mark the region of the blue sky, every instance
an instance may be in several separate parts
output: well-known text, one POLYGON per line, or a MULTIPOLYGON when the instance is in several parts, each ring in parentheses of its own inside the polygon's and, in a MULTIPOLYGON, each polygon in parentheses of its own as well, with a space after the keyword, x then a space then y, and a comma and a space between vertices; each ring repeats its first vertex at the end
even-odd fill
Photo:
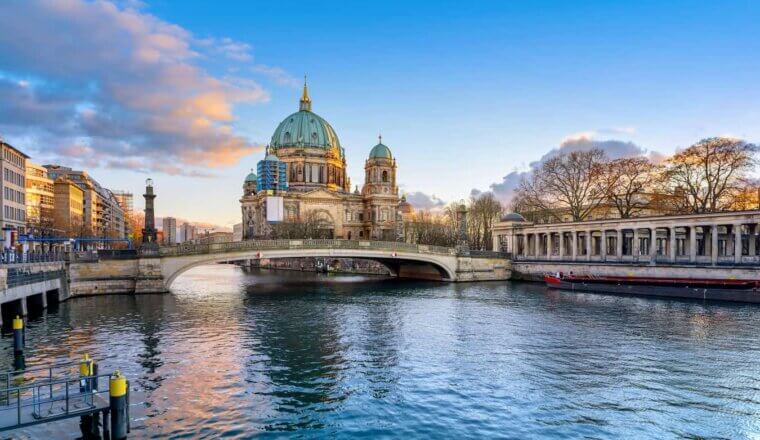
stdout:
MULTIPOLYGON (((89 164, 93 175, 106 186, 138 192, 148 174, 157 182, 158 213, 228 226, 238 221, 240 186, 245 175, 263 155, 253 150, 268 141, 278 122, 296 109, 302 75, 308 74, 314 111, 332 123, 347 151, 351 181, 361 184, 363 161, 380 131, 399 162, 399 181, 405 191, 434 195, 446 201, 467 197, 472 189, 487 190, 514 170, 523 171, 550 151, 578 140, 632 142, 636 150, 667 154, 709 136, 732 135, 754 142, 760 141, 760 56, 760 2, 713 2, 333 2, 171 1, 157 0, 143 3, 121 2, 107 16, 123 24, 119 12, 131 10, 130 23, 144 20, 186 42, 199 56, 182 55, 181 63, 196 67, 207 79, 226 81, 221 99, 230 109, 229 119, 223 111, 210 113, 210 120, 226 125, 230 133, 225 149, 202 141, 195 155, 184 155, 181 141, 166 155, 147 145, 148 157, 164 159, 173 166, 168 174, 134 159, 116 164, 110 156, 89 164), (206 179, 181 175, 194 174, 214 174, 206 179)), ((70 145, 93 134, 95 122, 86 123, 87 135, 68 133, 67 146, 51 147, 50 137, 33 136, 34 128, 56 120, 42 118, 36 125, 24 120, 4 129, 8 138, 37 157, 76 162, 93 152, 70 145)), ((71 75, 62 75, 53 55, 44 63, 22 50, 0 50, 0 77, 56 84, 55 91, 72 86, 71 75)), ((69 15, 43 5, 25 15, 28 28, 45 24, 45 14, 56 15, 56 20, 73 20, 91 13, 98 4, 84 3, 69 15)), ((129 107, 130 114, 141 108, 121 93, 107 100, 95 97, 85 105, 108 112, 113 101, 129 107)), ((88 91, 109 77, 95 70, 80 73, 88 91)), ((107 146, 115 157, 143 150, 122 146, 107 146)), ((1 6, 9 12, 28 7, 20 1, 1 6)), ((171 56, 177 45, 160 46, 161 57, 171 56)), ((135 47, 116 39, 114 53, 135 47)), ((104 49, 93 45, 92 50, 96 64, 104 49)), ((220 106, 203 101, 203 113, 220 106)), ((138 87, 124 87, 130 93, 142 93, 138 87)), ((124 112, 110 111, 111 121, 124 112)), ((150 37, 150 28, 136 38, 150 37)))

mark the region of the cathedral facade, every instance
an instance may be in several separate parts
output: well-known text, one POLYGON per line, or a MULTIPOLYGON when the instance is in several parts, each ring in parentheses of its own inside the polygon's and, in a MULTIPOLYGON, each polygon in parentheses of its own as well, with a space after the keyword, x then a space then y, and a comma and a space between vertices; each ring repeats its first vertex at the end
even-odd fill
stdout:
POLYGON ((399 239, 403 234, 403 214, 411 211, 411 207, 399 195, 396 176, 397 166, 390 149, 380 141, 371 149, 365 164, 365 177, 361 192, 358 186, 351 192, 351 182, 347 173, 345 152, 332 125, 313 112, 307 86, 305 84, 298 111, 288 116, 276 127, 264 158, 257 167, 258 175, 252 172, 245 179, 241 201, 243 239, 266 238, 271 237, 276 224, 286 222, 308 222, 318 225, 322 237, 391 241, 399 239), (260 170, 267 170, 266 176, 260 170))

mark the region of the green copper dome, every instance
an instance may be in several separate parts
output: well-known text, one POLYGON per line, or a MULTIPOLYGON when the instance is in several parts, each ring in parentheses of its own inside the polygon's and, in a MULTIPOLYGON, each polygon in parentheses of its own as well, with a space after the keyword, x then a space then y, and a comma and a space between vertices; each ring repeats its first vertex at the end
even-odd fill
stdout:
POLYGON ((252 172, 248 174, 245 179, 245 182, 256 182, 257 178, 256 174, 253 172, 252 172))
POLYGON ((335 148, 342 152, 337 135, 331 125, 321 117, 311 111, 311 101, 305 84, 304 89, 300 102, 300 110, 288 116, 279 124, 272 137, 270 147, 275 149, 285 147, 312 147, 330 149, 335 148))
POLYGON ((385 144, 379 143, 374 146, 370 152, 369 157, 370 159, 375 158, 381 158, 392 159, 392 155, 390 150, 385 144))

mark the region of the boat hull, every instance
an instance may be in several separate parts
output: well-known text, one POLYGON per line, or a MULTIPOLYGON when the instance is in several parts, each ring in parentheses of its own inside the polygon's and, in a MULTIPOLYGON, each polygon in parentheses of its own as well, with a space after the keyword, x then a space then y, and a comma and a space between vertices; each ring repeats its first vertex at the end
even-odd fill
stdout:
POLYGON ((708 286, 673 286, 651 285, 622 282, 611 282, 574 280, 570 281, 551 276, 545 276, 547 287, 557 289, 578 292, 585 292, 645 296, 679 298, 754 303, 760 303, 760 290, 752 288, 748 289, 714 287, 708 286))

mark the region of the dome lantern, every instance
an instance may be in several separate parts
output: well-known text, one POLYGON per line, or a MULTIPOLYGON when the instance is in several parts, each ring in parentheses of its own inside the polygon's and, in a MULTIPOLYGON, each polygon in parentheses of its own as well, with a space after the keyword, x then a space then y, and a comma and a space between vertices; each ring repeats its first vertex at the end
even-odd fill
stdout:
POLYGON ((311 111, 311 100, 308 93, 308 88, 306 78, 304 75, 304 83, 302 96, 300 100, 299 111, 311 111))

